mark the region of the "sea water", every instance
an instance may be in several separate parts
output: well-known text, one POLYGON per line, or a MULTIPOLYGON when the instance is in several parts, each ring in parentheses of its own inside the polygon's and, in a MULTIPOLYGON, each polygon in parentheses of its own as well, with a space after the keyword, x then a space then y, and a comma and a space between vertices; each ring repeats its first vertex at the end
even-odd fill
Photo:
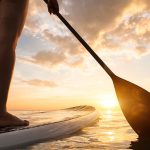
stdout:
MULTIPOLYGON (((120 109, 105 109, 103 110, 99 110, 100 114, 100 120, 96 123, 95 124, 80 131, 72 135, 66 136, 68 137, 63 137, 59 139, 43 141, 42 143, 37 143, 30 145, 19 147, 18 150, 116 150, 135 149, 139 149, 143 150, 150 149, 150 146, 143 144, 143 142, 138 141, 138 137, 136 134, 129 125, 125 119, 120 109)), ((29 119, 33 121, 38 121, 43 119, 42 116, 46 114, 46 112, 36 111, 25 111, 19 111, 17 112, 13 112, 17 115, 25 119, 29 119), (37 114, 38 117, 35 117, 36 120, 33 119, 31 114, 37 114)), ((43 117, 44 118, 46 118, 46 116, 43 117)))

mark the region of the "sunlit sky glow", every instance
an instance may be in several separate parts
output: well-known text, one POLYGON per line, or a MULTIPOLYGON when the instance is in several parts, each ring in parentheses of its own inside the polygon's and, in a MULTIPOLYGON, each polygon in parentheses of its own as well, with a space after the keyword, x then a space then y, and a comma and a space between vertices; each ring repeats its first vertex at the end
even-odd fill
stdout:
MULTIPOLYGON (((113 84, 110 78, 72 35, 64 25, 60 22, 56 16, 49 16, 46 6, 42 0, 30 0, 29 12, 24 30, 17 47, 17 59, 14 76, 10 90, 8 105, 9 109, 33 110, 42 109, 54 109, 71 106, 85 104, 97 106, 112 107, 117 105, 113 84)), ((141 86, 150 91, 150 72, 149 68, 150 64, 150 0, 76 0, 59 0, 60 11, 65 17, 88 42, 97 53, 115 73, 121 77, 133 82, 141 86)))

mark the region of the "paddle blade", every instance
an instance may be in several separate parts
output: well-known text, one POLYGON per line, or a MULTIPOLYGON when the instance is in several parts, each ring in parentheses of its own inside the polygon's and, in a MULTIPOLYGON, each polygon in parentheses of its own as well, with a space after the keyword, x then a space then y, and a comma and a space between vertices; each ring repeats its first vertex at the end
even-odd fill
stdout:
POLYGON ((119 103, 120 103, 121 108, 126 118, 130 125, 136 133, 140 136, 150 136, 150 93, 144 89, 130 82, 125 80, 118 77, 115 77, 111 80, 113 80, 114 85, 119 103))

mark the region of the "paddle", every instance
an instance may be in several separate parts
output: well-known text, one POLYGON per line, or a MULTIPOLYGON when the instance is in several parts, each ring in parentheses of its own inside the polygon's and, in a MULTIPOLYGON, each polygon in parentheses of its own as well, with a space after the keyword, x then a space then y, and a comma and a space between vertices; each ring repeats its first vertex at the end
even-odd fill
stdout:
POLYGON ((145 137, 150 136, 150 93, 144 89, 140 87, 135 84, 121 78, 115 75, 108 67, 99 57, 83 39, 73 28, 65 19, 60 13, 57 13, 58 18, 61 20, 74 35, 86 49, 95 59, 102 67, 107 73, 111 78, 113 82, 118 100, 120 104, 123 113, 126 118, 126 119, 135 132, 141 137, 145 137))

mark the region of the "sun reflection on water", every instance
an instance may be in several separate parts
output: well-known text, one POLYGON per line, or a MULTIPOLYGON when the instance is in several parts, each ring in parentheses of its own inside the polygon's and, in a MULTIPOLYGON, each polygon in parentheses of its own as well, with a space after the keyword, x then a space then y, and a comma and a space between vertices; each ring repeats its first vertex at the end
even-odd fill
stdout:
POLYGON ((112 116, 112 110, 108 109, 110 110, 106 110, 106 114, 105 118, 111 120, 112 116))
POLYGON ((105 131, 106 136, 107 136, 109 141, 111 142, 114 141, 115 137, 114 132, 110 131, 106 132, 105 131))
POLYGON ((100 109, 101 115, 101 119, 99 123, 99 134, 100 132, 98 139, 105 145, 111 145, 111 143, 113 144, 117 142, 118 144, 123 143, 130 140, 138 138, 137 137, 137 136, 129 125, 124 116, 121 110, 121 109, 108 108, 106 109, 100 109))

